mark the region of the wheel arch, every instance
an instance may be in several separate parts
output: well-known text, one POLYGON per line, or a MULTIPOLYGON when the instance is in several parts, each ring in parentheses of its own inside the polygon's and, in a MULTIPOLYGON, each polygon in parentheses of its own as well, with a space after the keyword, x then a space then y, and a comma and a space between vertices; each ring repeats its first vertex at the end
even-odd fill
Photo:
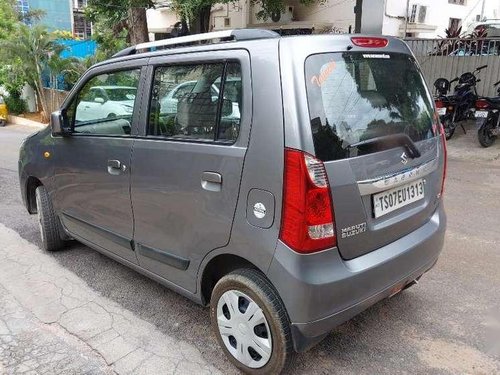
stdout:
POLYGON ((43 186, 42 182, 37 178, 33 176, 29 176, 26 181, 26 201, 28 212, 31 214, 35 214, 38 212, 37 207, 36 201, 36 197, 35 193, 38 186, 43 186))
POLYGON ((235 270, 245 268, 250 269, 254 269, 261 272, 265 278, 265 273, 250 261, 237 255, 229 253, 223 253, 215 256, 209 260, 203 268, 201 273, 200 282, 199 280, 201 302, 204 306, 210 303, 211 295, 213 289, 215 285, 222 277, 235 270))

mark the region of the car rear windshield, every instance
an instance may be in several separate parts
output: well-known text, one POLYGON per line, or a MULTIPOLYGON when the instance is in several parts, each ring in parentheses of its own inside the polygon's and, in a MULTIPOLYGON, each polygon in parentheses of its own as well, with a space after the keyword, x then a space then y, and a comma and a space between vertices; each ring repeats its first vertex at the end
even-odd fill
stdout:
POLYGON ((347 52, 312 55, 306 59, 305 66, 308 104, 316 157, 324 161, 343 159, 374 152, 373 148, 355 145, 379 137, 402 133, 407 135, 415 142, 433 137, 433 125, 434 113, 432 101, 419 68, 411 56, 403 54, 371 53, 358 53, 347 52))

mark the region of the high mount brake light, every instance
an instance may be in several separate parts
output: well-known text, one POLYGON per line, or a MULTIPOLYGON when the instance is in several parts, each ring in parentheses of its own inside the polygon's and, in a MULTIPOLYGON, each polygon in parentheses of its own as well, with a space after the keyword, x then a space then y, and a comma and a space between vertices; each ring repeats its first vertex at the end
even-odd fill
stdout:
POLYGON ((385 38, 377 37, 352 37, 351 40, 353 44, 359 47, 374 48, 382 48, 386 47, 389 43, 389 40, 385 38))
POLYGON ((292 149, 285 149, 285 160, 283 206, 282 219, 280 233, 280 239, 287 245, 298 253, 311 253, 327 249, 336 246, 336 240, 333 207, 327 175, 323 162, 304 152, 292 149))

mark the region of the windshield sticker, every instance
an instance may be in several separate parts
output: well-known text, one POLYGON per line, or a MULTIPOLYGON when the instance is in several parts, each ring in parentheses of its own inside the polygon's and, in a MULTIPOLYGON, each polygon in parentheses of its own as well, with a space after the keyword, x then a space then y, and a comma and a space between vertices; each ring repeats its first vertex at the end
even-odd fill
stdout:
POLYGON ((392 56, 385 54, 363 54, 363 57, 369 59, 367 58, 390 59, 391 57, 392 56))
POLYGON ((335 61, 331 61, 333 62, 328 63, 324 69, 324 70, 320 72, 319 76, 315 75, 311 78, 311 84, 315 84, 319 87, 323 86, 322 85, 329 77, 334 70, 336 66, 336 65, 335 61))

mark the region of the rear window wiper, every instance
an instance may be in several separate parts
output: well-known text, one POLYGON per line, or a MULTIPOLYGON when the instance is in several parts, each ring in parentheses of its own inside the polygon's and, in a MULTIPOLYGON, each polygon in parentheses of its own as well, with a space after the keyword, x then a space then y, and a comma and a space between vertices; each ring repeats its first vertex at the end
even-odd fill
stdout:
POLYGON ((348 149, 359 148, 365 146, 379 146, 378 152, 380 151, 398 147, 404 147, 407 152, 409 157, 413 159, 417 158, 421 156, 421 154, 415 144, 407 134, 400 133, 396 134, 377 137, 371 139, 365 140, 351 144, 347 146, 348 149))

